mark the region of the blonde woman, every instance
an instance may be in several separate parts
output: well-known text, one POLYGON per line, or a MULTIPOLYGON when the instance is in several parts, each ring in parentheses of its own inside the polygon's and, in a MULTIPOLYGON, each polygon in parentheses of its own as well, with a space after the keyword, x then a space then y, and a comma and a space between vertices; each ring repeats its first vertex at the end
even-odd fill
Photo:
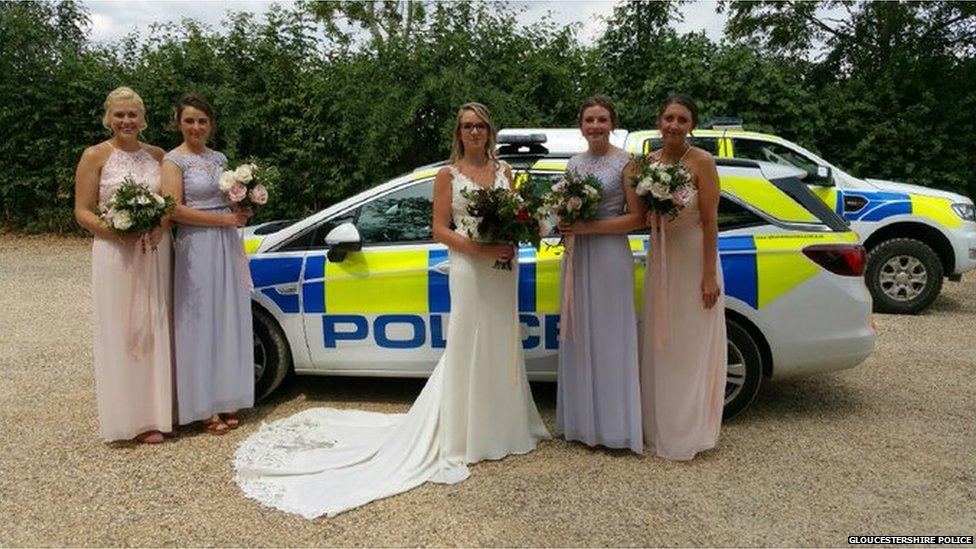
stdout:
POLYGON ((511 169, 494 157, 495 128, 485 107, 474 102, 461 106, 455 121, 451 162, 436 175, 433 202, 433 238, 449 247, 451 311, 445 352, 420 395, 406 415, 389 415, 352 410, 312 409, 264 427, 239 448, 236 459, 237 481, 246 495, 266 505, 311 518, 326 514, 331 516, 369 502, 409 490, 425 482, 458 483, 469 475, 467 464, 528 452, 549 436, 533 401, 525 373, 517 308, 518 267, 509 272, 492 268, 495 261, 516 258, 514 247, 475 242, 450 229, 451 219, 460 228, 468 214, 460 190, 512 186, 511 169))
POLYGON ((77 167, 75 189, 75 216, 78 223, 94 235, 92 251, 92 284, 94 355, 97 401, 101 436, 107 440, 135 439, 143 443, 160 443, 173 424, 172 358, 170 309, 171 301, 171 250, 168 232, 162 227, 141 235, 123 236, 107 227, 99 218, 99 210, 128 176, 159 193, 162 149, 139 141, 139 135, 146 125, 144 104, 139 95, 128 87, 120 87, 109 93, 104 103, 103 125, 111 132, 111 138, 85 150, 77 167))

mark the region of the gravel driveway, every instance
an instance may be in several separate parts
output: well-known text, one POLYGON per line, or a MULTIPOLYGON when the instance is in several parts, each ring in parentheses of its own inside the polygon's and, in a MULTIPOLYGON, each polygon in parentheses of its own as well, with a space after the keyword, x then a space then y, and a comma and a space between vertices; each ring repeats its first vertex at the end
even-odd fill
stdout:
MULTIPOLYGON (((260 424, 314 406, 324 405, 404 412, 422 387, 420 381, 331 378, 292 378, 273 399, 244 414, 242 428, 218 438, 192 427, 164 445, 105 444, 98 438, 92 367, 89 240, 0 236, 0 545, 160 545, 227 546, 500 545, 504 546, 659 545, 845 545, 849 534, 976 534, 976 272, 959 283, 948 283, 932 308, 919 317, 875 316, 879 332, 876 352, 860 367, 838 373, 767 384, 750 410, 725 424, 719 447, 686 464, 616 451, 593 450, 559 440, 547 442, 531 454, 473 466, 471 479, 454 486, 428 485, 329 519, 311 521, 267 509, 245 499, 234 485, 230 459, 237 444, 260 424)), ((547 424, 554 425, 554 385, 534 384, 533 391, 547 424)))

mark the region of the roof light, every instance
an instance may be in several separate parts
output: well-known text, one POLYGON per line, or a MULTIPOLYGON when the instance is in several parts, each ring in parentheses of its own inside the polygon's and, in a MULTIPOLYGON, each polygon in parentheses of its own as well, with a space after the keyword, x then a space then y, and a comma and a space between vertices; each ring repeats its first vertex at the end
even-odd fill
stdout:
POLYGON ((725 129, 743 129, 743 120, 739 117, 721 116, 723 117, 713 117, 700 126, 703 129, 714 129, 718 130, 725 129))
POLYGON ((540 133, 534 133, 530 134, 507 134, 499 135, 497 139, 497 144, 524 145, 541 144, 547 142, 547 135, 540 133))

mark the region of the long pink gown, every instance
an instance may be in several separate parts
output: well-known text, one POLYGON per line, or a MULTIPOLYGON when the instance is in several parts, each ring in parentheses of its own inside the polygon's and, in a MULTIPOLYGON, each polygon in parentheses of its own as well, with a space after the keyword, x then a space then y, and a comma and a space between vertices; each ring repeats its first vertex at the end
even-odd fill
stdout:
MULTIPOLYGON (((171 431, 173 419, 171 320, 170 314, 172 253, 170 236, 166 233, 156 250, 143 253, 139 244, 129 244, 95 237, 92 248, 92 285, 95 376, 100 433, 105 440, 125 440, 147 431, 171 431)), ((128 175, 159 193, 160 164, 145 150, 131 152, 114 149, 102 169, 99 190, 99 206, 109 200, 122 180, 128 175)))
MULTIPOLYGON (((672 460, 690 460, 699 452, 716 447, 722 418, 727 364, 727 346, 723 295, 711 309, 704 309, 700 287, 703 271, 703 236, 697 193, 673 222, 665 219, 660 239, 656 239, 653 226, 648 265, 645 273, 640 374, 644 443, 660 457, 672 460)), ((721 264, 717 258, 717 278, 721 287, 723 279, 721 264)))

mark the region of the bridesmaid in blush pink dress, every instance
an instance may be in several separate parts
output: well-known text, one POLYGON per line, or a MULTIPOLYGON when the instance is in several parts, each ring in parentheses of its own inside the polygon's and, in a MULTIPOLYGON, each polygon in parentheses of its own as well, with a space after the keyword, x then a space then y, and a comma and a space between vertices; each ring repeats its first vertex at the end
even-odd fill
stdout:
POLYGON ((92 265, 93 332, 96 391, 101 436, 107 440, 135 439, 143 443, 162 443, 162 433, 172 431, 173 418, 171 322, 170 318, 172 253, 168 231, 161 227, 141 235, 122 235, 107 227, 98 216, 99 208, 108 201, 125 178, 129 177, 159 193, 161 149, 138 141, 139 133, 146 127, 142 99, 131 88, 121 87, 107 95, 103 123, 112 133, 111 139, 84 150, 76 172, 75 216, 79 224, 93 234, 92 265))
POLYGON ((665 144, 652 158, 665 165, 681 163, 691 175, 695 188, 695 196, 673 221, 648 213, 651 230, 650 258, 645 277, 643 321, 641 340, 641 383, 644 442, 660 457, 673 460, 690 460, 699 452, 716 447, 722 418, 727 362, 727 347, 723 296, 719 284, 723 276, 717 249, 717 212, 719 197, 719 184, 714 158, 706 151, 686 144, 685 139, 697 123, 697 107, 688 96, 676 95, 667 99, 660 108, 657 121, 665 144))

